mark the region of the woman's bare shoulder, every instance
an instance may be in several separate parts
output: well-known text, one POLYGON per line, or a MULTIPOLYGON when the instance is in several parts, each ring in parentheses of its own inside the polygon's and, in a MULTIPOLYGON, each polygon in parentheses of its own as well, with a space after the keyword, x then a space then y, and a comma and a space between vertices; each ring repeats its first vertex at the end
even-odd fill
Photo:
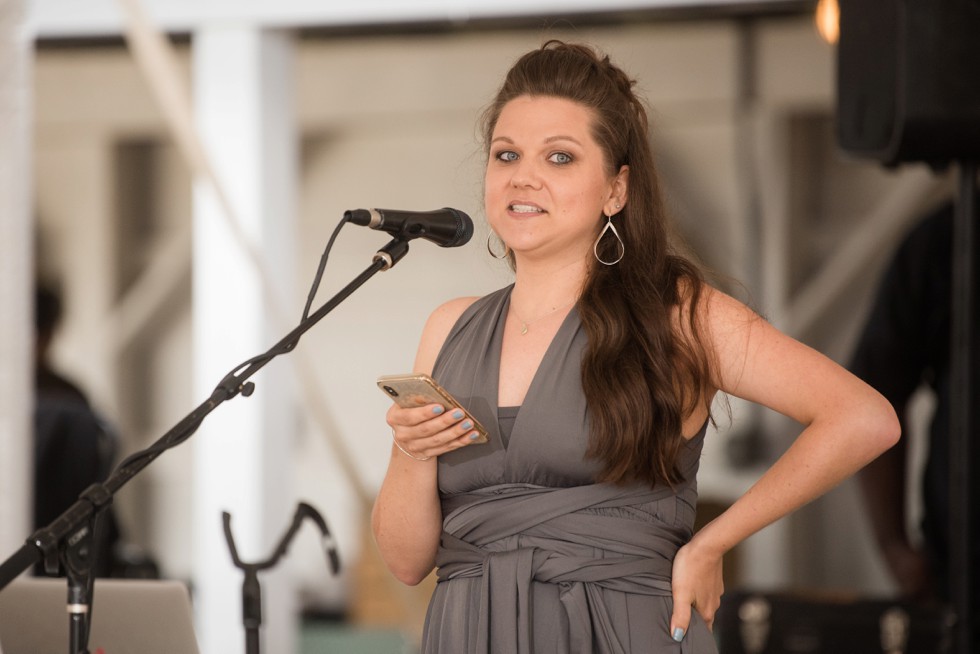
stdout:
POLYGON ((474 296, 456 298, 443 303, 433 310, 424 327, 416 358, 415 367, 416 372, 422 372, 431 373, 436 357, 452 328, 466 310, 479 298, 474 296))

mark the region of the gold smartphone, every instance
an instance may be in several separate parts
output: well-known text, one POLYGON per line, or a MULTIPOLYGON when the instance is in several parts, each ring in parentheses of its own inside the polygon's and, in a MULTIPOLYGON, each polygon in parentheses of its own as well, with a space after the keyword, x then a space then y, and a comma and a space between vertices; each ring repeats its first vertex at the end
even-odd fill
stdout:
POLYGON ((388 375, 377 378, 377 386, 398 405, 407 408, 412 408, 434 403, 441 404, 445 408, 458 407, 465 412, 465 417, 473 423, 473 431, 477 432, 479 436, 472 443, 486 443, 489 439, 488 431, 448 392, 444 389, 427 374, 415 374, 388 375))

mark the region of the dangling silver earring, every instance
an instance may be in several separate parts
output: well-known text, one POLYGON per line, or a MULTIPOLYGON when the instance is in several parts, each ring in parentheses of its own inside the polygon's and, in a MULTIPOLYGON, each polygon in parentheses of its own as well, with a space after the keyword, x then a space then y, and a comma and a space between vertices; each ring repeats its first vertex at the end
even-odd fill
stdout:
POLYGON ((494 258, 499 260, 504 259, 508 257, 510 253, 510 248, 504 243, 504 252, 499 255, 493 251, 491 244, 491 240, 495 234, 492 230, 488 233, 487 242, 487 249, 490 255, 494 258))
POLYGON ((611 216, 606 214, 607 222, 594 243, 594 256, 599 263, 609 266, 619 263, 623 258, 625 254, 625 247, 623 242, 611 220, 611 216), (602 260, 598 252, 598 247, 599 243, 607 231, 611 231, 618 243, 619 255, 614 261, 606 261, 602 260))

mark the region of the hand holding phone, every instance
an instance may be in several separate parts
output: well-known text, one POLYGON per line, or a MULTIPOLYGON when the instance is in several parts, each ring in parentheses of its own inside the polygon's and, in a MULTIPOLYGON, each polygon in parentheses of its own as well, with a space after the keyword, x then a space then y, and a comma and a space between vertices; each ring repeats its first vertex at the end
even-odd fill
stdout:
POLYGON ((377 383, 378 387, 398 405, 407 408, 413 408, 433 403, 442 405, 446 408, 457 407, 464 411, 466 419, 472 422, 474 431, 479 435, 472 443, 486 443, 489 438, 488 432, 449 392, 444 389, 427 374, 415 374, 388 375, 378 378, 377 383))

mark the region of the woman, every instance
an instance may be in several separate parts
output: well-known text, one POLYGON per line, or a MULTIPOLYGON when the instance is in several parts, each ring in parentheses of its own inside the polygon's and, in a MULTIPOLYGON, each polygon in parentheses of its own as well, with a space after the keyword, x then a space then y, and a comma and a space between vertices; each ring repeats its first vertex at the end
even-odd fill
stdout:
POLYGON ((374 533, 384 560, 399 580, 416 585, 437 565, 439 581, 430 603, 423 639, 424 652, 715 652, 710 627, 722 593, 721 555, 750 535, 828 490, 898 440, 894 411, 875 391, 824 357, 773 329, 745 306, 705 284, 696 267, 671 250, 649 142, 646 114, 627 74, 587 47, 552 41, 518 60, 484 117, 488 158, 485 177, 485 213, 515 271, 515 284, 484 298, 458 298, 437 308, 424 328, 414 369, 434 375, 492 434, 488 444, 471 444, 471 425, 457 406, 392 407, 386 416, 395 438, 388 470, 373 512, 374 533), (750 490, 715 520, 693 535, 697 466, 712 400, 718 391, 755 401, 791 417, 806 427, 794 444, 750 490))

